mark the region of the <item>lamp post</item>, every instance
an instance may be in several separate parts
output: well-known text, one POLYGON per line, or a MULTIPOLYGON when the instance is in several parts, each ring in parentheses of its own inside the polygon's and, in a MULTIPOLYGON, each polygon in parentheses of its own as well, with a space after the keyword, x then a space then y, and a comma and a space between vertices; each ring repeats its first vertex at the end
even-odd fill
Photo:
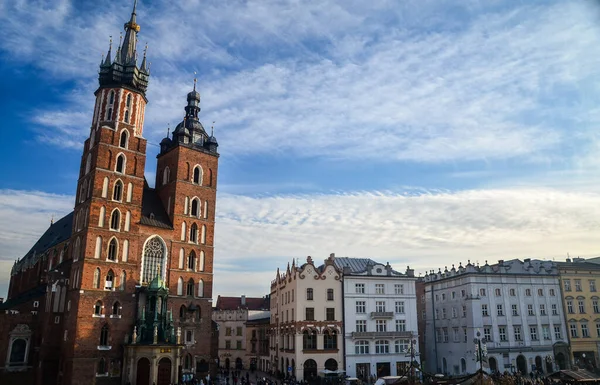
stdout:
POLYGON ((479 369, 480 372, 483 372, 483 361, 487 355, 487 347, 486 345, 487 341, 485 338, 481 338, 481 334, 479 330, 478 330, 476 334, 476 338, 474 338, 473 342, 475 343, 476 351, 475 350, 476 359, 479 363, 480 368, 479 369))
POLYGON ((414 383, 415 377, 415 359, 419 354, 416 350, 416 345, 417 341, 415 339, 411 338, 410 342, 410 346, 406 352, 406 356, 410 356, 410 380, 409 378, 410 383, 414 383))

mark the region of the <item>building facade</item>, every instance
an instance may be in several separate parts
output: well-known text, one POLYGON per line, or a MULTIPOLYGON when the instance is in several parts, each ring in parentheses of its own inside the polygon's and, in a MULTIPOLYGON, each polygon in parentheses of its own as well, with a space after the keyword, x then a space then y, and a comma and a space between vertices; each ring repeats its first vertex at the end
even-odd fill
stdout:
POLYGON ((257 298, 248 298, 243 295, 240 297, 226 297, 218 296, 216 305, 213 311, 213 320, 218 324, 219 332, 218 354, 219 364, 220 367, 227 370, 248 370, 253 362, 252 358, 257 358, 248 352, 248 348, 252 349, 252 343, 248 345, 248 339, 247 322, 252 319, 264 317, 269 318, 269 297, 257 298))
POLYGON ((271 283, 271 317, 270 350, 271 370, 274 374, 292 376, 298 380, 315 381, 326 373, 343 373, 343 341, 340 337, 342 330, 342 272, 335 266, 335 256, 332 254, 323 265, 317 267, 310 256, 302 266, 288 265, 285 273, 277 272, 276 277, 271 283))
POLYGON ((218 158, 216 138, 208 135, 198 119, 200 96, 195 89, 187 95, 185 114, 170 138, 161 140, 157 164, 155 188, 150 188, 144 176, 147 142, 143 135, 147 88, 150 75, 145 54, 138 64, 137 35, 140 30, 135 5, 121 43, 114 54, 111 47, 100 65, 99 80, 89 138, 84 142, 73 212, 52 225, 28 253, 13 266, 8 298, 2 305, 0 341, 7 351, 0 373, 0 383, 9 384, 29 376, 30 381, 19 383, 67 384, 170 384, 178 381, 184 373, 202 376, 208 374, 211 362, 211 304, 213 277, 213 248, 218 158))
POLYGON ((385 265, 366 258, 335 258, 335 264, 343 273, 344 328, 346 369, 347 375, 365 380, 373 376, 377 378, 385 376, 400 376, 409 374, 410 363, 419 359, 417 339, 418 333, 414 270, 409 269, 403 274, 393 270, 389 263, 385 265))
POLYGON ((270 371, 270 353, 269 344, 270 322, 270 310, 259 314, 250 314, 246 323, 246 356, 250 362, 249 367, 250 371, 259 370, 265 372, 270 371))
POLYGON ((597 371, 600 366, 600 296, 598 292, 598 284, 600 284, 600 263, 591 263, 581 258, 574 258, 557 264, 560 274, 561 290, 565 320, 568 328, 568 336, 570 343, 570 351, 569 364, 592 371, 597 371))
POLYGON ((564 322, 557 265, 553 262, 526 259, 522 261, 516 260, 502 261, 494 265, 476 266, 470 263, 464 266, 427 273, 423 279, 425 287, 427 368, 431 372, 453 375, 473 373, 480 368, 478 340, 487 347, 487 359, 480 364, 490 371, 519 371, 525 375, 533 371, 549 373, 559 368, 565 368, 568 357, 567 330, 564 322))

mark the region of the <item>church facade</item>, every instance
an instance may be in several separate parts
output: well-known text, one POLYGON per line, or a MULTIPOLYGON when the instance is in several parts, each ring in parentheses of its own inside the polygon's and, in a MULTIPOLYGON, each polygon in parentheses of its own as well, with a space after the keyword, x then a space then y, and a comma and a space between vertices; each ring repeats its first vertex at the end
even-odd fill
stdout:
POLYGON ((51 225, 29 252, 13 266, 7 300, 0 305, 0 384, 111 384, 164 385, 177 382, 185 376, 206 377, 214 368, 215 352, 211 351, 214 332, 211 320, 211 304, 213 281, 213 248, 218 166, 218 144, 214 136, 207 133, 199 120, 200 95, 195 89, 188 94, 184 115, 171 136, 163 139, 157 159, 155 187, 150 189, 144 175, 147 142, 143 135, 145 109, 147 104, 146 91, 150 75, 145 53, 138 64, 137 35, 140 30, 135 7, 125 27, 124 37, 114 54, 111 47, 100 65, 99 80, 89 138, 84 142, 73 212, 51 225))

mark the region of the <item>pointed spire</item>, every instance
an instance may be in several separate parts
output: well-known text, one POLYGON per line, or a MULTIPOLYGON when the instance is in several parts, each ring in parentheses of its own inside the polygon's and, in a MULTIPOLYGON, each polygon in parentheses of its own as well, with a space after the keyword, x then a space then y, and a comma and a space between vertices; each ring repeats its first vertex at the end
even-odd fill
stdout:
POLYGON ((137 34, 140 30, 140 26, 136 22, 136 14, 137 0, 134 0, 134 4, 133 9, 130 20, 124 25, 125 35, 121 52, 121 63, 126 64, 134 63, 137 43, 137 34))
POLYGON ((197 72, 195 70, 194 74, 194 78, 193 83, 194 81, 193 90, 194 91, 196 91, 197 78, 196 76, 197 72))
POLYGON ((120 32, 119 43, 115 57, 114 62, 119 64, 123 64, 123 62, 121 60, 122 43, 123 37, 122 32, 121 34, 120 32))
POLYGON ((109 45, 109 49, 107 53, 106 59, 104 61, 103 65, 106 66, 110 66, 112 61, 111 59, 112 43, 112 35, 110 36, 109 45))
POLYGON ((214 127, 215 121, 212 122, 211 131, 211 137, 214 137, 214 127))
POLYGON ((147 42, 144 49, 142 64, 141 62, 140 70, 143 72, 149 73, 148 72, 150 71, 145 67, 147 66, 146 61, 147 51, 148 47, 147 42))

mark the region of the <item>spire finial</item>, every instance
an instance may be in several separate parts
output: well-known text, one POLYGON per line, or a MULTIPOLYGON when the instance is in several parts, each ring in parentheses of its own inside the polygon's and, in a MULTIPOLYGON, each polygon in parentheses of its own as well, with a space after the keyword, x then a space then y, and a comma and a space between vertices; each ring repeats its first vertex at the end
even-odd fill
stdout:
POLYGON ((195 70, 194 73, 194 82, 193 91, 196 91, 196 86, 197 80, 196 76, 197 72, 195 70))
POLYGON ((214 136, 214 127, 215 121, 212 122, 211 131, 211 136, 214 136))
POLYGON ((168 123, 167 138, 169 136, 170 132, 170 123, 168 123))
POLYGON ((54 214, 52 214, 50 223, 51 225, 51 227, 54 223, 54 214))

